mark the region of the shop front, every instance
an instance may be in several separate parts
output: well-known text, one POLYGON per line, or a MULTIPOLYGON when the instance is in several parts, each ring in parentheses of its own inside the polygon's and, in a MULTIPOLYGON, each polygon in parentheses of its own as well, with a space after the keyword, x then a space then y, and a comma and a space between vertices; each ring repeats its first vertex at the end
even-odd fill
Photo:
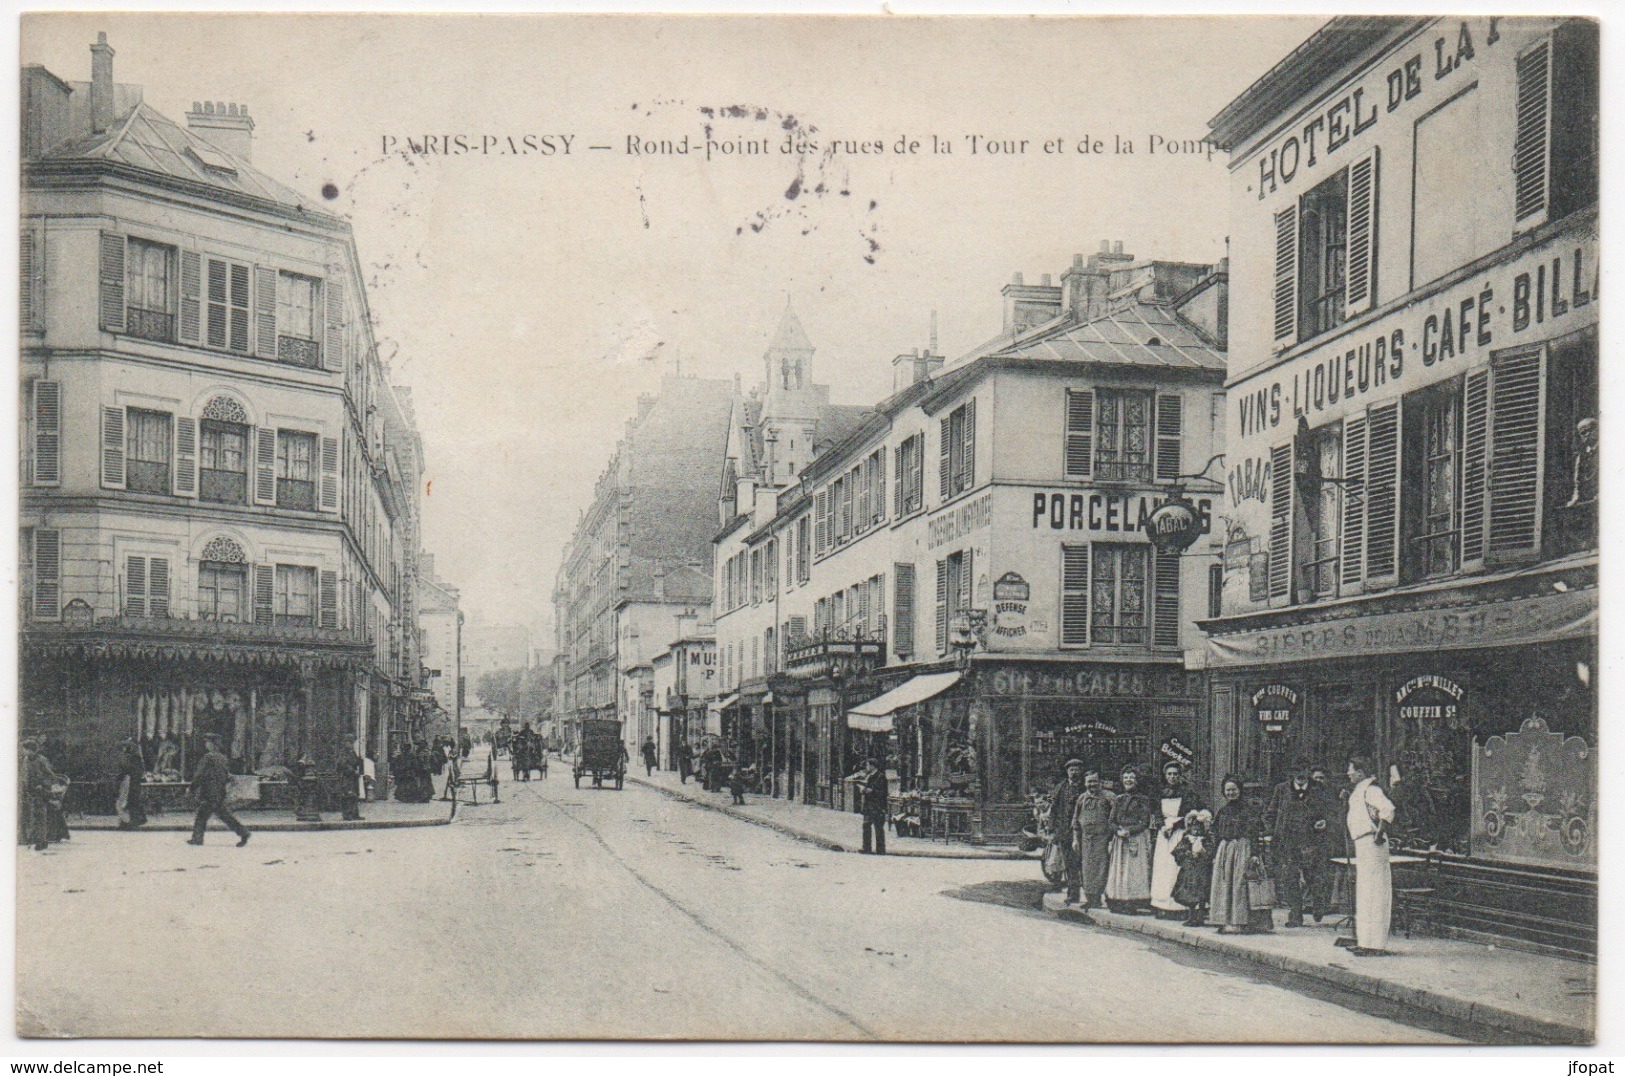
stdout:
POLYGON ((1593 954, 1596 928, 1597 810, 1596 580, 1595 557, 1420 595, 1388 595, 1279 624, 1280 614, 1229 618, 1207 624, 1212 636, 1211 712, 1216 761, 1265 787, 1284 779, 1294 765, 1325 764, 1339 786, 1350 755, 1370 756, 1398 809, 1394 831, 1402 850, 1421 856, 1436 874, 1427 921, 1436 928, 1519 941, 1566 953, 1593 954))

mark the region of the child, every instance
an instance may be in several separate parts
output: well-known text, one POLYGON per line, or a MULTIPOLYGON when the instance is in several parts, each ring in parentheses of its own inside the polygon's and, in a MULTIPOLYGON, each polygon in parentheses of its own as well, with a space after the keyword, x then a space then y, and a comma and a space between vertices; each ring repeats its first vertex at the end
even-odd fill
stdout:
POLYGON ((1183 834, 1172 853, 1179 868, 1172 896, 1174 900, 1191 909, 1185 925, 1200 926, 1205 925, 1213 865, 1213 847, 1207 831, 1213 815, 1207 810, 1190 811, 1186 816, 1183 834))
POLYGON ((732 766, 729 781, 729 789, 732 795, 732 804, 737 805, 744 805, 746 801, 744 795, 749 785, 753 769, 741 760, 732 766))

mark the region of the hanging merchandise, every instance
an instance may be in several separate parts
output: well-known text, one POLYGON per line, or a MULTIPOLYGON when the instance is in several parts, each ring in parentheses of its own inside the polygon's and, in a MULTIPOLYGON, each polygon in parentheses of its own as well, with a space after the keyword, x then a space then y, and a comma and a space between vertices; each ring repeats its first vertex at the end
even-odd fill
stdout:
POLYGON ((139 695, 134 695, 132 698, 132 707, 135 729, 134 738, 138 740, 143 739, 143 723, 141 707, 141 699, 139 695))
POLYGON ((232 712, 233 731, 231 745, 231 757, 235 759, 245 758, 246 752, 246 734, 248 722, 240 708, 232 712))
POLYGON ((141 702, 143 710, 145 733, 145 738, 151 740, 157 737, 157 717, 155 699, 149 694, 143 694, 141 702))
POLYGON ((186 697, 185 706, 185 731, 189 736, 195 733, 195 711, 200 700, 197 695, 194 693, 186 697))
POLYGON ((170 697, 171 713, 171 723, 174 730, 177 734, 187 733, 191 730, 185 726, 184 697, 182 692, 173 692, 170 697))
POLYGON ((155 701, 157 712, 157 732, 160 737, 166 738, 170 735, 169 720, 169 696, 160 694, 155 701))

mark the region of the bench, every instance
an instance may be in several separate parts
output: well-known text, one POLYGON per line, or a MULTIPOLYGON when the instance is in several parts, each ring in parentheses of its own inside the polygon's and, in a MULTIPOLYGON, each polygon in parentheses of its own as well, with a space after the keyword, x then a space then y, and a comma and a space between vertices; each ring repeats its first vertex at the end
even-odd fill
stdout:
POLYGON ((487 757, 487 764, 484 773, 464 776, 454 760, 450 763, 451 767, 444 798, 452 799, 454 803, 460 801, 461 789, 468 788, 472 790, 471 805, 479 805, 478 789, 481 785, 488 786, 491 791, 491 799, 493 803, 500 802, 499 793, 500 780, 496 768, 496 759, 494 752, 487 757))

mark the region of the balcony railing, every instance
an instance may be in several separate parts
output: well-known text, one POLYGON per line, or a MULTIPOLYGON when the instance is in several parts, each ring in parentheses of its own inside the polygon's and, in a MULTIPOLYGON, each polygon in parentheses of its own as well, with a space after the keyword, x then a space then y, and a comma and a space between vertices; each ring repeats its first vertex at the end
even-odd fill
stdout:
POLYGON ((168 494, 172 492, 170 464, 166 462, 153 462, 130 459, 126 465, 126 489, 132 492, 155 494, 168 494))
POLYGON ((209 502, 225 504, 242 505, 247 503, 246 474, 238 471, 203 469, 200 473, 200 499, 209 502))
POLYGON ((171 313, 129 307, 126 312, 126 330, 129 335, 143 339, 160 342, 170 343, 175 341, 174 326, 174 317, 171 313))
POLYGON ((311 617, 277 617, 272 622, 174 616, 121 616, 74 621, 29 623, 28 631, 68 636, 98 633, 206 642, 241 643, 260 643, 280 645, 316 644, 370 646, 363 632, 347 629, 322 628, 313 625, 311 617))
POLYGON ((300 337, 279 334, 277 354, 280 360, 290 364, 311 368, 321 368, 320 345, 316 341, 300 337))
POLYGON ((316 506, 315 493, 315 483, 311 481, 278 478, 276 482, 276 502, 278 507, 297 510, 314 511, 316 506))

